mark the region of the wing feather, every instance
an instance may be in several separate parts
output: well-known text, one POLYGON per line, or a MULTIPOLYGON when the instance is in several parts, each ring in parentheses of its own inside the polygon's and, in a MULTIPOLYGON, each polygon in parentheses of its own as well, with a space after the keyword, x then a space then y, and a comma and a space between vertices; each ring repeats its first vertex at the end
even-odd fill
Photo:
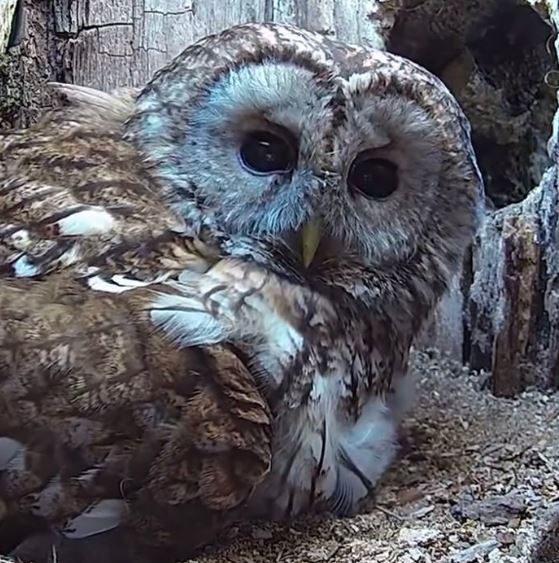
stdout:
POLYGON ((64 91, 73 95, 73 106, 56 110, 35 126, 25 130, 0 134, 0 269, 5 275, 37 276, 65 267, 84 273, 100 258, 155 244, 163 239, 172 241, 174 234, 184 232, 184 221, 166 205, 157 182, 150 173, 148 165, 133 147, 122 138, 122 125, 129 112, 130 102, 118 97, 83 88, 66 85, 64 91))
MULTIPOLYGON (((61 86, 70 105, 52 113, 33 128, 0 135, 0 461, 0 507, 5 513, 2 522, 33 515, 54 524, 65 540, 88 542, 96 534, 120 538, 121 529, 137 543, 156 546, 180 544, 179 554, 206 542, 231 519, 271 467, 270 412, 244 359, 227 342, 233 320, 221 325, 199 285, 160 285, 188 270, 196 279, 220 259, 218 247, 186 232, 185 222, 168 207, 146 161, 122 137, 122 126, 129 113, 133 94, 114 96, 79 87, 61 86), (174 292, 173 305, 182 299, 193 311, 180 317, 181 335, 190 334, 186 348, 168 333, 168 324, 156 322, 157 304, 174 292)), ((34 547, 32 541, 21 550, 34 547)))
POLYGON ((179 348, 150 323, 149 311, 155 288, 139 288, 119 294, 92 291, 81 281, 54 274, 43 280, 5 279, 0 286, 0 407, 0 498, 12 516, 30 513, 47 517, 70 537, 84 537, 122 524, 137 537, 155 544, 181 540, 191 548, 207 540, 219 527, 227 523, 270 468, 270 412, 243 360, 226 344, 179 348))

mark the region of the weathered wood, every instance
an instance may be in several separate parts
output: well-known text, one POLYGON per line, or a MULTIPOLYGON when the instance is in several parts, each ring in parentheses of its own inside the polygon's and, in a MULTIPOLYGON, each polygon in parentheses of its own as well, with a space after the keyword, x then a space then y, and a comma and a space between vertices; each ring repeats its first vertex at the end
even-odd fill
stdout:
MULTIPOLYGON (((0 129, 15 126, 27 126, 37 118, 51 102, 51 94, 45 86, 47 79, 53 76, 54 72, 49 56, 47 29, 48 19, 47 0, 20 0, 19 11, 10 23, 16 27, 10 29, 9 37, 13 44, 5 53, 0 48, 0 129), (20 39, 24 34, 26 38, 20 43, 20 39)), ((1 5, 4 0, 0 0, 1 5)))
MULTIPOLYGON (((470 334, 469 351, 465 359, 475 368, 482 368, 492 372, 492 387, 495 395, 512 396, 530 383, 559 388, 559 218, 558 214, 559 112, 554 117, 554 128, 548 145, 549 165, 538 186, 521 202, 497 211, 489 216, 476 238, 473 255, 473 282, 468 294, 467 319, 470 334)), ((550 0, 547 4, 548 14, 556 27, 559 23, 559 8, 550 0)), ((555 40, 555 48, 559 53, 559 41, 555 40)))
POLYGON ((0 54, 4 53, 7 47, 9 38, 11 33, 13 19, 17 3, 17 0, 0 0, 0 54))
POLYGON ((497 395, 512 396, 528 384, 536 383, 555 387, 559 386, 559 292, 558 169, 559 155, 556 129, 549 149, 554 163, 546 173, 539 186, 522 202, 497 211, 486 220, 474 243, 473 282, 470 291, 468 306, 471 346, 468 359, 474 368, 482 368, 492 372, 492 388, 497 395))
POLYGON ((123 86, 132 86, 144 83, 160 67, 189 44, 205 35, 219 31, 231 25, 248 21, 276 21, 301 25, 346 39, 381 46, 380 26, 383 19, 382 3, 375 0, 324 0, 320 1, 272 0, 138 0, 56 0, 54 12, 55 30, 62 39, 60 46, 64 62, 62 79, 107 90, 123 86))

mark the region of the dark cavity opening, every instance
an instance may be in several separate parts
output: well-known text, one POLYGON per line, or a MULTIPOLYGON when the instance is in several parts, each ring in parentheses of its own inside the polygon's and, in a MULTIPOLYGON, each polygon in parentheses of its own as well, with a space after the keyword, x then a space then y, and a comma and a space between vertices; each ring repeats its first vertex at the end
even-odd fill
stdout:
POLYGON ((406 8, 399 13, 389 38, 388 49, 414 60, 441 78, 460 102, 472 125, 473 143, 486 184, 488 199, 498 208, 523 200, 529 191, 538 184, 549 163, 547 152, 547 142, 551 134, 551 125, 556 108, 556 86, 549 80, 557 66, 553 49, 553 27, 528 2, 517 0, 415 0, 406 2, 406 8))

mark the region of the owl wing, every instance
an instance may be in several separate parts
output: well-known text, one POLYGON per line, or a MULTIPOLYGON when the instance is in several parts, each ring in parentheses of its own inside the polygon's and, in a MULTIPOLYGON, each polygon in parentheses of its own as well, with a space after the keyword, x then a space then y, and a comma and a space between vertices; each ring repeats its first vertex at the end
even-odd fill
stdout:
MULTIPOLYGON (((102 532, 123 529, 138 545, 175 546, 183 557, 191 549, 210 540, 213 535, 234 518, 236 512, 270 468, 270 413, 241 354, 228 344, 205 344, 201 334, 198 346, 178 347, 150 320, 154 301, 173 288, 141 288, 121 293, 94 292, 81 281, 56 273, 43 280, 5 279, 0 286, 0 511, 5 522, 23 515, 33 515, 56 527, 67 540, 84 540, 102 532)), ((188 295, 190 305, 210 314, 199 294, 188 295)))
MULTIPOLYGON (((159 326, 152 317, 153 303, 173 291, 173 285, 158 286, 154 281, 172 278, 185 270, 203 272, 219 258, 214 250, 197 238, 184 236, 184 221, 168 209, 146 163, 122 137, 122 124, 129 110, 127 100, 81 90, 73 106, 57 111, 32 129, 0 135, 0 515, 3 525, 28 514, 54 526, 66 541, 89 542, 93 536, 121 543, 121 531, 136 544, 171 545, 178 542, 181 552, 203 543, 229 521, 270 467, 270 413, 242 356, 203 321, 192 321, 190 342, 180 346, 166 335, 173 326, 159 326)), ((208 302, 195 285, 182 287, 181 295, 197 313, 207 312, 208 302)))
MULTIPOLYGON (((23 277, 40 276, 65 267, 84 274, 104 268, 109 271, 118 269, 113 259, 115 255, 144 254, 146 250, 184 231, 184 221, 165 205, 157 181, 151 176, 147 165, 133 147, 122 139, 123 124, 131 108, 130 98, 113 96, 89 89, 67 86, 64 91, 71 100, 70 106, 57 109, 32 128, 0 135, 0 275, 23 277)), ((165 258, 157 254, 151 263, 137 259, 137 265, 147 276, 166 268, 165 258)), ((124 274, 129 263, 121 268, 124 274)))

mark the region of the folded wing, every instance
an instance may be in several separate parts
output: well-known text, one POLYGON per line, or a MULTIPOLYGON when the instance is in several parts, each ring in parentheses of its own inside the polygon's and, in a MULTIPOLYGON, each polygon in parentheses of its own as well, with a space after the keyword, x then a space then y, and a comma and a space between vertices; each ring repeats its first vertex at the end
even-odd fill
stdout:
POLYGON ((105 537, 114 555, 126 551, 132 560, 139 561, 137 545, 176 548, 181 555, 206 542, 231 520, 257 483, 263 479, 270 467, 270 414, 241 353, 230 344, 196 283, 181 289, 180 303, 188 302, 195 314, 181 316, 181 334, 189 333, 189 340, 168 337, 169 325, 155 321, 153 307, 176 289, 156 283, 177 278, 181 272, 203 273, 220 259, 215 247, 202 241, 166 204, 159 185, 150 174, 149 165, 122 137, 122 126, 130 109, 130 99, 70 88, 71 106, 58 110, 30 129, 0 135, 0 547, 14 537, 12 523, 34 518, 57 532, 28 538, 16 553, 23 556, 28 548, 41 546, 39 558, 49 558, 53 540, 58 544, 59 560, 77 561, 73 542, 99 552, 105 537), (201 320, 208 321, 214 332, 208 332, 201 320))
POLYGON ((114 294, 91 291, 83 282, 55 274, 44 280, 4 280, 0 288, 0 497, 5 519, 30 514, 48 521, 66 538, 81 540, 122 526, 143 543, 166 546, 179 543, 184 551, 208 541, 216 532, 234 518, 235 512, 270 469, 270 414, 241 355, 227 343, 179 348, 151 324, 149 313, 153 288, 114 294))

